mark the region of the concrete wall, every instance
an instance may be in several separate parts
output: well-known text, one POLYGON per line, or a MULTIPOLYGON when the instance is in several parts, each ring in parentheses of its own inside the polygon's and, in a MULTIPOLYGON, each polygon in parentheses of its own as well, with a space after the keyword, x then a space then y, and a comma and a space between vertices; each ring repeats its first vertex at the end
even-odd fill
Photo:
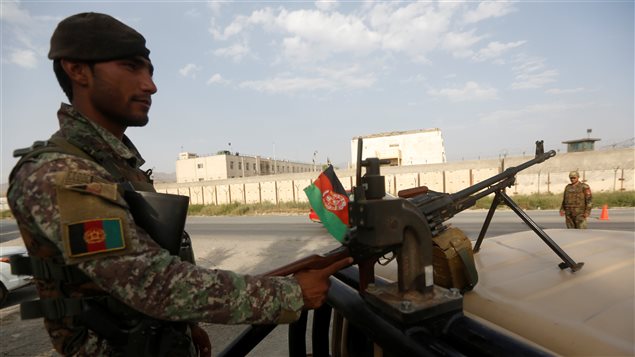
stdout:
MULTIPOLYGON (((635 148, 560 154, 540 164, 530 167, 517 175, 516 184, 507 190, 509 195, 540 193, 562 194, 564 188, 569 182, 568 173, 573 170, 578 170, 583 181, 590 185, 593 192, 627 191, 635 191, 635 148)), ((156 184, 158 192, 179 194, 190 196, 192 204, 222 204, 232 202, 250 203, 269 202, 307 202, 306 196, 303 191, 319 174, 308 173, 284 174, 178 184, 156 184)), ((532 160, 532 156, 501 159, 465 161, 440 164, 393 167, 382 167, 381 173, 386 179, 386 190, 394 196, 400 190, 423 185, 434 191, 453 193, 484 180, 501 172, 505 169, 532 160)), ((345 188, 350 189, 355 183, 355 170, 335 170, 345 188)))

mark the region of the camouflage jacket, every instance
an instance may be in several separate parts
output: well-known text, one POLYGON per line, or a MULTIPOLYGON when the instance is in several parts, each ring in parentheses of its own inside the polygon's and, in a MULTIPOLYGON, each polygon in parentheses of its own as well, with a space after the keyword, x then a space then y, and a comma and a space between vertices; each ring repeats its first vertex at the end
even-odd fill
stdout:
POLYGON ((560 210, 575 214, 590 214, 592 206, 592 195, 590 187, 586 184, 578 181, 576 184, 568 184, 565 188, 563 196, 563 199, 560 210))
MULTIPOLYGON (((117 179, 95 161, 59 152, 45 152, 25 162, 13 171, 7 196, 10 206, 19 226, 30 255, 52 257, 79 268, 91 281, 80 288, 66 287, 62 293, 67 297, 107 294, 139 312, 159 320, 205 322, 225 324, 260 323, 287 323, 297 320, 303 306, 302 291, 294 278, 286 277, 268 278, 238 274, 230 271, 205 269, 180 260, 163 249, 135 224, 125 201, 117 190, 117 179), (96 239, 106 244, 95 244, 88 232, 96 224, 104 228, 96 239)), ((61 129, 53 136, 62 136, 102 162, 106 161, 138 171, 144 161, 126 136, 122 142, 104 129, 84 117, 71 106, 63 104, 58 114, 61 129)), ((107 355, 108 344, 99 336, 76 325, 71 317, 53 321, 44 319, 55 348, 62 354, 107 355)), ((55 281, 36 281, 41 299, 60 294, 60 290, 55 291, 55 281)))

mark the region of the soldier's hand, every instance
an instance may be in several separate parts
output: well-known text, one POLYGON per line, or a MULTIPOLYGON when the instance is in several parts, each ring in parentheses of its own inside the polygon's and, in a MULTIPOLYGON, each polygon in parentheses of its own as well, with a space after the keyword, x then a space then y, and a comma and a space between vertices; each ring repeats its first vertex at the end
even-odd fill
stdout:
POLYGON ((336 272, 352 264, 353 263, 353 259, 349 257, 338 261, 322 269, 312 270, 304 270, 297 272, 294 276, 301 287, 304 300, 304 309, 314 309, 320 307, 326 300, 327 293, 330 286, 329 276, 336 272))

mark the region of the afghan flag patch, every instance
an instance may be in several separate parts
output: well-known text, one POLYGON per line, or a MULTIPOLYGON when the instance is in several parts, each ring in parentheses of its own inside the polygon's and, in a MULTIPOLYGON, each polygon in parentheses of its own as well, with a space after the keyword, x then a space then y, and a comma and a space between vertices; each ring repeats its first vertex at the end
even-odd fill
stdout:
POLYGON ((119 250, 125 248, 125 244, 122 223, 120 218, 112 218, 110 219, 102 219, 85 221, 69 224, 67 230, 69 257, 76 257, 119 250))
POLYGON ((332 166, 330 164, 312 184, 304 189, 311 206, 329 233, 337 240, 342 242, 348 230, 348 208, 349 198, 343 186, 337 177, 332 166))

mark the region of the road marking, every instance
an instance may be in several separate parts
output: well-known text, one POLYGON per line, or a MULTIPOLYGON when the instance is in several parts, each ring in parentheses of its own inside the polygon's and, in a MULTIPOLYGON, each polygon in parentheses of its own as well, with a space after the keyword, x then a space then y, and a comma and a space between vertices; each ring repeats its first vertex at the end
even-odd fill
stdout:
POLYGON ((15 231, 1 232, 0 231, 0 236, 12 234, 19 233, 19 230, 13 230, 15 231))

